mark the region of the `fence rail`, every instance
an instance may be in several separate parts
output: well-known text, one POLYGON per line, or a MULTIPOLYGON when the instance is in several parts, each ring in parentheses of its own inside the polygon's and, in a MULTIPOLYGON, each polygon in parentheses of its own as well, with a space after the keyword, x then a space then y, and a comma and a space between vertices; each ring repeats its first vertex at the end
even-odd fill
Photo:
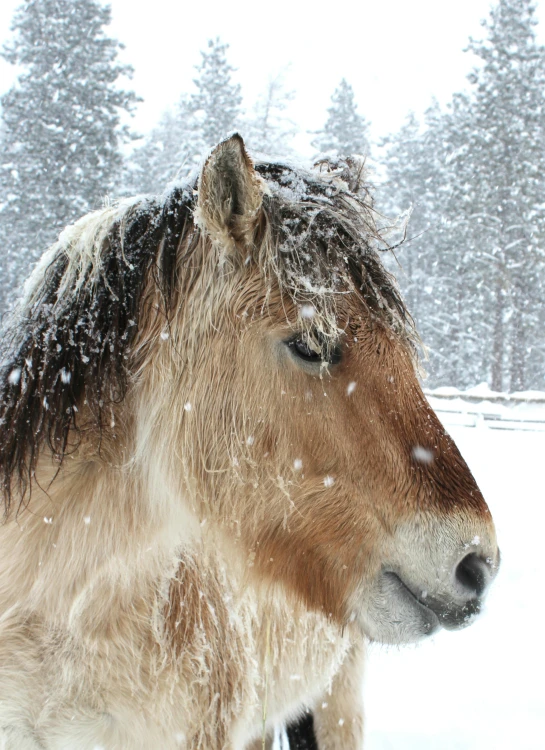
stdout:
POLYGON ((424 390, 427 398, 441 420, 445 425, 454 426, 476 427, 485 426, 491 429, 545 432, 545 394, 538 393, 529 395, 525 394, 488 394, 481 396, 474 394, 465 394, 454 389, 448 391, 444 388, 443 392, 424 390))

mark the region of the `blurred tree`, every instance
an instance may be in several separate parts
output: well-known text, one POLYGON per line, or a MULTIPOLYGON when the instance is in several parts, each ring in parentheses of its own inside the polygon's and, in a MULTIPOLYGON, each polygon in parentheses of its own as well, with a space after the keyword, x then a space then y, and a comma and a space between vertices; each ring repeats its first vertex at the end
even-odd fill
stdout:
POLYGON ((235 70, 227 61, 228 45, 217 39, 208 41, 207 49, 201 53, 202 61, 196 68, 199 75, 194 80, 196 89, 191 95, 183 94, 173 111, 164 113, 158 125, 147 135, 142 145, 135 150, 126 163, 122 189, 123 193, 159 192, 165 189, 169 182, 177 178, 185 178, 196 168, 206 151, 233 131, 240 124, 242 99, 239 85, 232 82, 231 75, 235 70))
POLYGON ((423 256, 419 248, 424 242, 429 243, 431 237, 422 235, 427 234, 433 217, 433 205, 429 206, 426 200, 428 182, 434 175, 434 162, 429 160, 426 138, 431 134, 431 128, 424 135, 420 124, 414 114, 410 113, 399 131, 385 139, 381 146, 387 148, 383 162, 387 172, 387 179, 381 190, 381 210, 388 216, 401 218, 404 226, 404 217, 410 214, 409 236, 401 251, 402 259, 402 269, 398 274, 402 281, 405 295, 410 311, 420 325, 425 323, 425 316, 421 316, 422 298, 425 293, 426 281, 429 275, 423 266, 423 256))
POLYGON ((241 131, 249 148, 270 156, 288 157, 293 151, 291 143, 297 131, 295 124, 286 115, 286 110, 295 95, 290 91, 286 91, 281 74, 269 80, 265 90, 258 99, 251 114, 241 126, 241 131))
POLYGON ((4 59, 22 68, 16 83, 2 98, 2 152, 0 156, 0 295, 5 303, 10 301, 21 278, 27 275, 29 266, 56 237, 60 229, 87 211, 100 205, 103 198, 113 187, 122 163, 119 145, 129 139, 128 127, 121 123, 122 114, 131 112, 137 99, 133 92, 119 88, 119 77, 131 75, 131 68, 116 61, 121 44, 105 35, 104 28, 110 21, 110 9, 96 0, 28 0, 17 9, 13 22, 14 39, 3 50, 4 59))
POLYGON ((468 277, 473 273, 472 258, 463 238, 464 228, 456 184, 450 166, 450 160, 464 138, 463 119, 459 116, 466 100, 459 97, 445 113, 436 103, 427 111, 422 127, 412 114, 398 133, 385 141, 387 149, 385 161, 387 177, 380 208, 385 214, 393 216, 409 210, 411 215, 406 241, 398 253, 402 269, 396 273, 403 288, 409 308, 418 325, 422 339, 429 349, 429 367, 432 383, 454 383, 460 386, 473 384, 473 378, 479 378, 481 362, 466 356, 473 349, 474 339, 472 308, 464 304, 470 285, 468 277), (453 244, 452 236, 455 232, 459 241, 453 244))
POLYGON ((183 94, 173 110, 165 112, 158 123, 125 162, 121 191, 127 195, 143 193, 157 193, 166 189, 169 183, 178 178, 184 179, 196 168, 205 150, 205 146, 190 98, 183 94))
POLYGON ((227 61, 226 52, 230 46, 217 39, 209 40, 207 50, 201 52, 202 59, 201 64, 197 66, 198 76, 194 81, 197 90, 191 97, 191 104, 196 116, 201 124, 200 130, 204 144, 210 148, 225 137, 236 128, 240 117, 242 100, 240 85, 232 83, 231 76, 235 70, 227 61))
POLYGON ((343 78, 331 97, 331 105, 328 109, 328 118, 323 129, 317 132, 317 137, 311 145, 321 153, 342 157, 358 155, 366 156, 369 154, 368 125, 364 117, 358 114, 352 87, 343 78))
MULTIPOLYGON (((478 214, 486 229, 486 243, 488 283, 493 291, 492 325, 491 384, 493 389, 521 390, 527 387, 531 370, 537 374, 532 355, 533 345, 542 340, 542 331, 536 330, 540 310, 543 305, 545 217, 544 193, 545 179, 545 48, 536 43, 534 9, 532 0, 500 0, 485 23, 488 38, 483 41, 470 40, 469 49, 482 60, 482 65, 473 72, 469 79, 473 86, 471 117, 472 125, 469 144, 475 195, 470 216, 478 214)), ((542 359, 537 369, 541 373, 541 388, 544 384, 542 359)))
POLYGON ((545 192, 545 49, 535 42, 533 8, 531 0, 500 0, 484 25, 488 33, 485 41, 470 41, 469 49, 483 61, 470 76, 471 89, 466 96, 457 94, 444 112, 432 107, 421 130, 414 121, 390 140, 387 157, 386 211, 405 209, 414 204, 412 234, 421 235, 407 246, 407 292, 430 352, 432 383, 468 386, 485 379, 494 390, 545 388, 545 373, 543 285, 545 281, 545 192))

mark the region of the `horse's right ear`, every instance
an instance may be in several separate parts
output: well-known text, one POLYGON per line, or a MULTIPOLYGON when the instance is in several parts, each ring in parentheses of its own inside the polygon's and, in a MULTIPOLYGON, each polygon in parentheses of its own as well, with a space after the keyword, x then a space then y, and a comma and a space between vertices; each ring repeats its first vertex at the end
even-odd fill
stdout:
POLYGON ((196 221, 205 232, 211 236, 212 240, 226 248, 239 243, 247 244, 251 243, 257 225, 263 197, 262 181, 254 170, 253 164, 246 150, 242 136, 235 134, 215 147, 205 163, 198 182, 198 199, 196 213, 196 221))

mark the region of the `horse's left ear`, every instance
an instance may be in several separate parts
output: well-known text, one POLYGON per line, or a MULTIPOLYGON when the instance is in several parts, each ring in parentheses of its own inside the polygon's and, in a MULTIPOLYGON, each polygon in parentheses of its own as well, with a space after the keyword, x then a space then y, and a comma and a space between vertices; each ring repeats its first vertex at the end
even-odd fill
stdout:
POLYGON ((209 234, 214 241, 226 248, 233 244, 251 244, 259 219, 263 195, 262 183, 245 148, 244 142, 240 134, 235 134, 216 146, 206 161, 200 176, 198 186, 198 204, 196 212, 197 223, 209 234))

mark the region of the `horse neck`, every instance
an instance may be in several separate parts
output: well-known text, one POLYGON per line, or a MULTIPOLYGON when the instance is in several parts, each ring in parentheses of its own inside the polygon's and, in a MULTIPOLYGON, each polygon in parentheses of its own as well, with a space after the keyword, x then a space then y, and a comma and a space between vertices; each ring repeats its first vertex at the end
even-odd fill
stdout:
MULTIPOLYGON (((18 605, 56 617, 66 617, 74 602, 85 590, 98 585, 121 586, 131 591, 139 581, 157 579, 174 558, 176 549, 183 541, 180 530, 184 528, 183 519, 177 517, 183 512, 183 503, 155 502, 149 495, 149 477, 143 477, 138 466, 110 466, 100 461, 84 461, 67 456, 50 487, 43 480, 33 486, 28 506, 0 528, 0 547, 3 551, 0 567, 0 600, 4 606, 18 605)), ((41 476, 52 472, 48 468, 41 476)))

